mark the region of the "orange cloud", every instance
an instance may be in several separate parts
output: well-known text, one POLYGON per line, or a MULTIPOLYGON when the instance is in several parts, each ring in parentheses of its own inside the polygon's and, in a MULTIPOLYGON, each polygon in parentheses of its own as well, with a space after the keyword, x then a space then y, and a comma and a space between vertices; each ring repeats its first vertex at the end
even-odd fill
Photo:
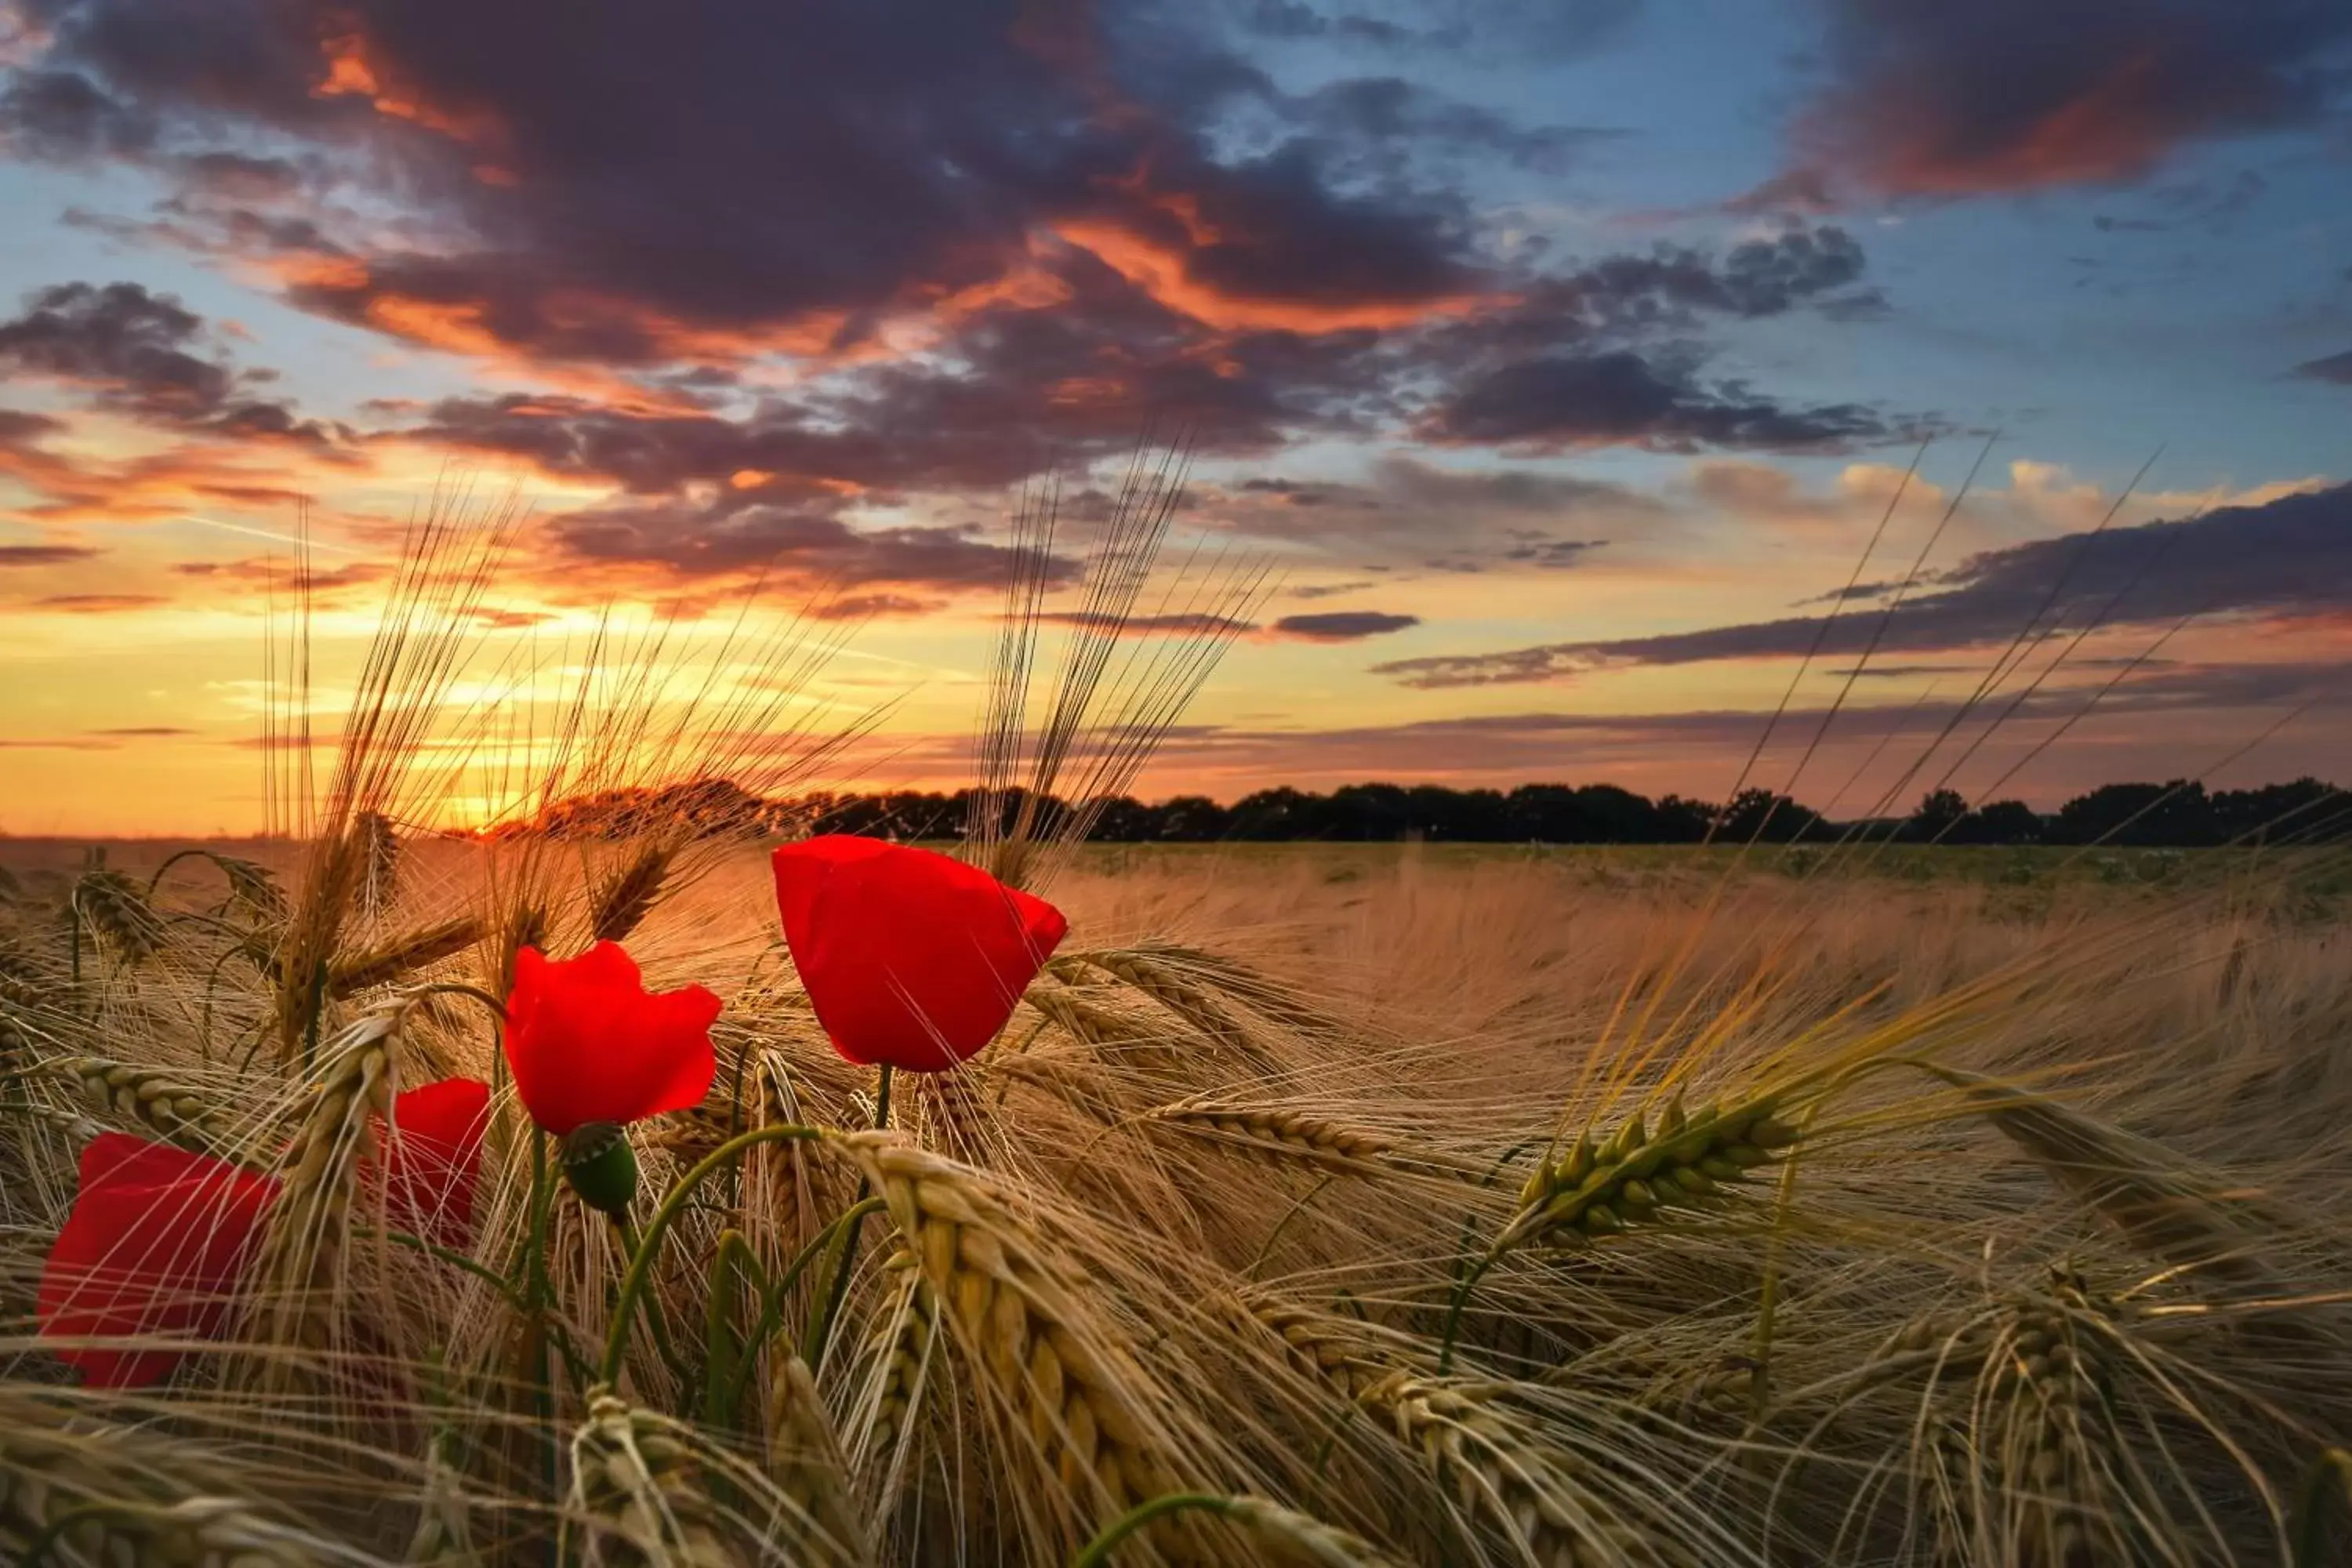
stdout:
MULTIPOLYGON (((1244 298, 1219 290, 1189 276, 1187 252, 1147 238, 1117 223, 1103 218, 1065 219, 1052 226, 1054 234, 1066 243, 1088 252, 1163 306, 1214 328, 1231 331, 1255 330, 1290 331, 1311 334, 1365 329, 1386 330, 1471 312, 1497 302, 1492 296, 1476 293, 1412 300, 1329 301, 1244 298)), ((1183 200, 1180 197, 1161 196, 1158 205, 1183 200)), ((1200 222, 1194 209, 1188 227, 1200 222)), ((1182 220, 1186 210, 1171 207, 1182 220)))

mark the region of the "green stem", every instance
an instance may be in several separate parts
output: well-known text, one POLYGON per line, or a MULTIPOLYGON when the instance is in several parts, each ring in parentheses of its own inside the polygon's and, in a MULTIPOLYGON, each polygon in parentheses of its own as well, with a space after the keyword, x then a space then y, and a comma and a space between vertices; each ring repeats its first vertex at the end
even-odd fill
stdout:
POLYGON ((1131 1509, 1107 1526, 1073 1558, 1069 1568, 1108 1568, 1114 1549, 1148 1525, 1162 1518, 1191 1510, 1202 1510, 1221 1514, 1230 1513, 1234 1500, 1222 1494, 1201 1492, 1174 1492, 1160 1495, 1131 1509))
POLYGON ((622 1283, 600 1373, 601 1381, 608 1385, 616 1382, 625 1355, 638 1301, 646 1288, 662 1241, 694 1189, 751 1148, 770 1142, 823 1137, 818 1130, 797 1124, 774 1124, 750 1131, 728 1141, 685 1173, 666 1197, 650 1222, 622 1283))
MULTIPOLYGON (((831 1222, 803 1247, 789 1266, 765 1292, 761 1314, 746 1343, 747 1352, 740 1373, 748 1377, 758 1351, 781 1327, 787 1299, 796 1282, 822 1250, 827 1249, 847 1225, 862 1221, 865 1215, 887 1207, 886 1200, 876 1196, 861 1200, 831 1222)), ((740 1377, 739 1387, 733 1392, 734 1404, 740 1405, 740 1377)))
POLYGON ((1507 1248, 1499 1243, 1462 1276, 1452 1294, 1442 1330, 1440 1350, 1436 1366, 1437 1374, 1443 1376, 1450 1372, 1460 1323, 1472 1292, 1477 1283, 1505 1255, 1507 1248))
POLYGON ((765 1302, 766 1289, 757 1258, 740 1231, 730 1228, 721 1232, 715 1248, 707 1291, 702 1405, 702 1425, 718 1431, 732 1426, 744 1370, 756 1361, 756 1342, 736 1333, 737 1309, 740 1303, 739 1281, 749 1279, 756 1300, 765 1302))
MULTIPOLYGON (((823 1310, 812 1323, 803 1342, 802 1358, 814 1370, 819 1366, 832 1327, 846 1299, 862 1231, 863 1215, 859 1214, 845 1231, 823 1310)), ((877 1068, 876 1129, 888 1127, 893 1068, 886 1062, 877 1068)), ((871 1184, 862 1178, 852 1214, 868 1199, 871 1184)))
MULTIPOLYGON (((1460 1322, 1472 1291, 1478 1280, 1499 1260, 1508 1247, 1499 1239, 1495 1247, 1458 1280, 1450 1300, 1443 1329, 1437 1370, 1441 1375, 1449 1371, 1460 1322)), ((1523 1154, 1535 1146, 1534 1141, 1522 1141, 1498 1158, 1476 1184, 1481 1191, 1487 1188, 1523 1154)), ((1465 1219, 1457 1249, 1466 1258, 1475 1214, 1465 1219)))
POLYGON ((2323 1450, 2305 1471, 2296 1490, 2290 1568, 2318 1568, 2331 1559, 2327 1550, 2332 1532, 2326 1528, 2331 1511, 2326 1498, 2335 1491, 2352 1500, 2352 1454, 2340 1447, 2331 1447, 2323 1450))
POLYGON ((1822 1103, 1817 1100, 1807 1111, 1802 1130, 1783 1162, 1761 1279, 1756 1343, 1750 1393, 1750 1423, 1761 1423, 1769 1399, 1771 1348, 1776 1328, 1788 1225, 1792 1213, 1802 1150, 1822 1103))
MULTIPOLYGON (((691 1373, 675 1346, 663 1313, 656 1303, 650 1306, 646 1314, 652 1334, 657 1354, 682 1387, 691 1384, 691 1373)), ((639 1251, 639 1243, 634 1229, 624 1215, 614 1215, 614 1225, 621 1241, 624 1256, 634 1260, 639 1251)))

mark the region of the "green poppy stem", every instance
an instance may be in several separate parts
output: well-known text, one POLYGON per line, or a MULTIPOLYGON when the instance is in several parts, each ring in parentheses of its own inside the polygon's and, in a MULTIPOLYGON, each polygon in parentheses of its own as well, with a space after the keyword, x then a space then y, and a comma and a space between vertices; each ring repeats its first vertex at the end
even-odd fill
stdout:
POLYGON ((1108 1568, 1114 1550, 1146 1526, 1164 1517, 1189 1510, 1201 1510, 1221 1514, 1232 1512, 1234 1500, 1223 1494, 1202 1492, 1171 1492, 1156 1497, 1128 1510, 1103 1529, 1072 1560, 1070 1568, 1108 1568))
POLYGON ((697 1187, 753 1147, 771 1142, 823 1137, 819 1130, 797 1124, 774 1124, 750 1131, 728 1141, 686 1173, 666 1196, 648 1225, 624 1279, 615 1305, 613 1322, 600 1371, 600 1381, 608 1385, 615 1383, 625 1362, 639 1299, 643 1296, 664 1238, 697 1187))

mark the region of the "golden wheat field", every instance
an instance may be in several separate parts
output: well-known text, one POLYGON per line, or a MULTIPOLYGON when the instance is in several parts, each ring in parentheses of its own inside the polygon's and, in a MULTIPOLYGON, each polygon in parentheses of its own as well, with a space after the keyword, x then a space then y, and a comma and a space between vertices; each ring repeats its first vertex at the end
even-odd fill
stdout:
POLYGON ((2118 1563, 2329 1561, 2325 1455, 2352 1410, 2346 1254, 2345 928, 2266 905, 2261 867, 2214 890, 2126 902, 2091 891, 2022 913, 1979 888, 1527 861, 1215 853, 1066 864, 1045 881, 1073 932, 990 1051, 898 1093, 878 1131, 870 1079, 830 1050, 782 952, 761 853, 732 847, 695 857, 628 935, 653 984, 704 983, 723 996, 718 1086, 703 1104, 635 1129, 646 1178, 634 1225, 701 1169, 644 1281, 642 1328, 614 1339, 630 1234, 561 1193, 548 1203, 543 1300, 511 1278, 534 1218, 533 1137, 505 1093, 492 1120, 474 1236, 462 1252, 393 1230, 364 1173, 374 1116, 404 1087, 456 1072, 499 1078, 488 1011, 430 981, 494 982, 499 914, 528 886, 551 952, 581 943, 634 846, 413 848, 351 926, 308 1053, 275 1035, 281 1002, 240 949, 300 897, 299 859, 184 858, 144 896, 163 850, 130 846, 71 884, 90 911, 79 979, 36 856, 7 908, 5 1538, 15 1560, 62 1563, 1061 1563, 1139 1518, 1097 1562, 2118 1563), (239 1321, 152 1388, 74 1388, 27 1322, 44 1257, 73 1199, 76 1151, 104 1127, 289 1172, 239 1321), (846 1214, 868 1211, 830 1334, 813 1344, 846 1214), (738 1134, 791 1122, 816 1135, 742 1146, 738 1134))
MULTIPOLYGON (((663 647, 601 648, 545 729, 451 700, 488 553, 453 563, 450 532, 416 542, 325 776, 272 775, 289 831, 256 844, 12 845, 0 887, 0 1540, 13 1562, 60 1565, 991 1563, 1947 1564, 2309 1563, 2339 1561, 2352 1384, 2347 954, 2336 851, 2219 851, 2127 887, 2047 860, 1885 862, 1871 846, 1614 855, 1297 849, 1104 850, 1040 828, 1022 800, 1117 794, 1215 650, 1113 641, 1158 542, 1146 531, 1096 559, 1108 608, 1033 700, 1034 616, 1017 583, 981 747, 982 784, 1015 807, 948 855, 841 837, 757 844, 660 812, 569 837, 530 826, 601 789, 750 778, 768 795, 840 739, 776 719, 789 679, 708 681, 681 701, 663 647), (503 834, 430 833, 415 806, 488 751, 520 777, 503 834), (938 984, 1013 909, 1012 956, 954 995, 938 984), (920 1005, 956 1033, 856 1055, 857 1039, 920 1005), (897 891, 855 910, 809 890, 882 866, 897 891)), ((729 656, 769 675, 804 668, 789 640, 729 656)), ((275 730, 312 751, 299 700, 275 730)))

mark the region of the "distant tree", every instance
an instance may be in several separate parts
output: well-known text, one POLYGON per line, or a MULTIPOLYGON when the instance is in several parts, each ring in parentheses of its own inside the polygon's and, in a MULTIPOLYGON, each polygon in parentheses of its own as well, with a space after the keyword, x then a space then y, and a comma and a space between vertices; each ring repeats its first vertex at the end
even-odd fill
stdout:
POLYGON ((1214 801, 1201 795, 1180 795, 1158 806, 1158 837, 1164 840, 1185 842, 1213 841, 1226 837, 1230 825, 1230 814, 1214 801))
POLYGON ((1669 795, 1662 798, 1649 815, 1645 836, 1612 841, 1664 843, 1696 843, 1704 839, 1719 809, 1708 803, 1669 795))
POLYGON ((2164 784, 2140 783, 2106 784, 2063 803, 2046 836, 2053 842, 2076 845, 2104 844, 2127 847, 2208 846, 2221 841, 2221 826, 2201 784, 2178 779, 2164 784))
POLYGON ((1773 843, 1790 843, 1812 835, 1822 820, 1812 811, 1796 804, 1790 797, 1763 788, 1752 787, 1741 791, 1727 806, 1716 834, 1717 841, 1736 844, 1756 841, 1773 843))
POLYGON ((1371 783, 1340 787, 1330 795, 1327 820, 1331 837, 1370 841, 1388 841, 1401 838, 1412 822, 1411 798, 1403 788, 1393 784, 1371 783))
POLYGON ((2043 818, 2024 802, 2011 799, 1990 803, 1970 814, 1953 837, 1956 840, 1974 844, 1997 845, 2024 845, 2039 843, 2043 834, 2043 818))
POLYGON ((1968 802, 1958 791, 1948 788, 1937 788, 1925 795, 1908 820, 1907 836, 1916 842, 1934 843, 1946 839, 1969 814, 1968 802))
POLYGON ((1105 800, 1097 804, 1089 837, 1100 841, 1130 843, 1146 841, 1160 837, 1160 812, 1129 796, 1120 795, 1105 800))

